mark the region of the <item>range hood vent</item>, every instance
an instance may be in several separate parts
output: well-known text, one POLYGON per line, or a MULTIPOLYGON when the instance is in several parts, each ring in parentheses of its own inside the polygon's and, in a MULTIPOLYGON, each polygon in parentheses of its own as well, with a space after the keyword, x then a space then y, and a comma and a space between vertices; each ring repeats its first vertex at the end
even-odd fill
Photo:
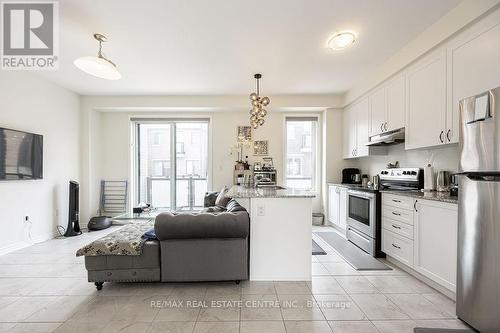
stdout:
POLYGON ((397 144, 402 143, 405 141, 405 132, 404 127, 400 129, 394 130, 370 137, 369 142, 365 145, 370 146, 388 146, 397 144))

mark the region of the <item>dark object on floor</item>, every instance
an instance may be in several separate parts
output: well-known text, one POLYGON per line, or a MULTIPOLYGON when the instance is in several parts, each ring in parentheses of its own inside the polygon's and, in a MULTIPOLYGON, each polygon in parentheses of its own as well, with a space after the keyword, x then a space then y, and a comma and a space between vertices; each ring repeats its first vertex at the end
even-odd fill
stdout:
POLYGON ((312 255, 326 255, 326 253, 313 239, 312 242, 312 255))
POLYGON ((153 228, 149 230, 142 236, 143 239, 150 240, 158 240, 156 236, 156 234, 154 228, 153 228))
POLYGON ((417 333, 475 333, 475 331, 471 329, 454 329, 434 328, 424 328, 416 327, 418 328, 414 328, 414 332, 417 333))
POLYGON ((88 224, 88 229, 89 231, 93 231, 102 230, 108 228, 112 225, 112 218, 107 216, 97 216, 91 218, 88 224))
POLYGON ((317 232, 316 235, 320 237, 324 240, 330 245, 347 261, 357 270, 393 270, 386 265, 362 250, 355 245, 348 241, 336 232, 317 232))
POLYGON ((69 181, 69 198, 68 221, 68 225, 65 232, 64 237, 69 237, 76 236, 82 234, 79 224, 79 184, 74 181, 69 181))
POLYGON ((99 291, 100 290, 102 290, 103 284, 105 282, 95 282, 96 289, 99 291))

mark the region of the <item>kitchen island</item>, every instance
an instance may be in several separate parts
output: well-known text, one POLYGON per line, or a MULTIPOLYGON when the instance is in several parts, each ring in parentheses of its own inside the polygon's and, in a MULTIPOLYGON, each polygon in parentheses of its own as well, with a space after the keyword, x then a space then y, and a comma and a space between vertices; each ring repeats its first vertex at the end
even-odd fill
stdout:
POLYGON ((311 269, 312 209, 312 199, 316 195, 309 191, 289 189, 251 188, 240 186, 233 186, 226 195, 236 200, 247 209, 250 215, 250 280, 271 281, 311 281, 311 269))

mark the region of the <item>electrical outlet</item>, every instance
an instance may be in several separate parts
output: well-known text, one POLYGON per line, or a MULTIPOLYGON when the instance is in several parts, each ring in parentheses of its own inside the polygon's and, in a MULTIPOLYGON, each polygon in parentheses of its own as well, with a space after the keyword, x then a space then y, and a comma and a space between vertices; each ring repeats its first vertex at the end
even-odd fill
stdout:
POLYGON ((257 216, 265 216, 265 206, 261 205, 258 205, 257 208, 257 216))

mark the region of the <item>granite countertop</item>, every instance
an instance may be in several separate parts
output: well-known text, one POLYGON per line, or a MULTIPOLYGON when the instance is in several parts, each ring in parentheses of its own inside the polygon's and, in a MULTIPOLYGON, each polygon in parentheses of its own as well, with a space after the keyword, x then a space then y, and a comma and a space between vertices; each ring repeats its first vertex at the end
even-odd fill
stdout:
POLYGON ((396 195, 411 197, 421 199, 437 201, 455 204, 458 204, 458 197, 450 196, 449 192, 438 192, 434 191, 432 192, 412 191, 408 191, 386 190, 379 191, 383 193, 388 193, 396 195))
MULTIPOLYGON (((457 204, 458 202, 458 197, 450 196, 449 192, 435 192, 437 191, 429 192, 424 192, 416 190, 408 191, 395 190, 387 189, 385 190, 383 189, 379 192, 416 198, 443 202, 457 204)), ((353 189, 360 188, 360 184, 342 184, 329 182, 328 185, 338 186, 353 189)))
POLYGON ((278 190, 266 188, 259 188, 239 186, 234 186, 226 193, 225 197, 236 198, 312 198, 316 196, 313 192, 305 190, 289 189, 282 189, 278 190))

